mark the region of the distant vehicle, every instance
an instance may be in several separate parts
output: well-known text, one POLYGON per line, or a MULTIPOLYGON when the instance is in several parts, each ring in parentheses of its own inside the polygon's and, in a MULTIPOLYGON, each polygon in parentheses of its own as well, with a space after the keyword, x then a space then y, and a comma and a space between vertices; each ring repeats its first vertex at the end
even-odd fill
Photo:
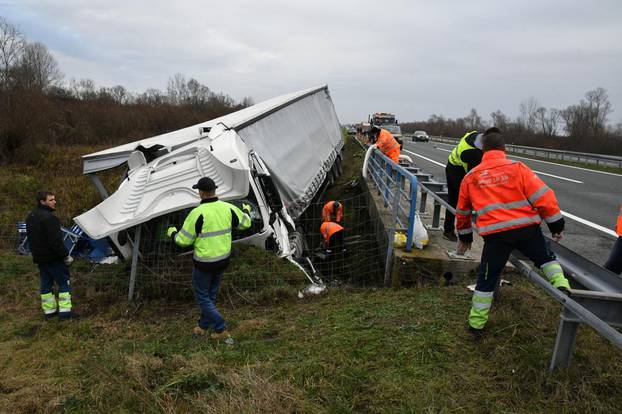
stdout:
POLYGON ((399 125, 395 124, 391 125, 382 125, 382 128, 385 129, 391 133, 397 140, 401 142, 402 135, 401 128, 399 125))
POLYGON ((397 125, 397 120, 394 114, 383 112, 378 112, 368 116, 368 121, 372 124, 378 125, 383 127, 387 125, 397 125))
POLYGON ((427 142, 429 142, 429 138, 428 134, 424 131, 415 131, 414 135, 413 133, 412 141, 427 142))

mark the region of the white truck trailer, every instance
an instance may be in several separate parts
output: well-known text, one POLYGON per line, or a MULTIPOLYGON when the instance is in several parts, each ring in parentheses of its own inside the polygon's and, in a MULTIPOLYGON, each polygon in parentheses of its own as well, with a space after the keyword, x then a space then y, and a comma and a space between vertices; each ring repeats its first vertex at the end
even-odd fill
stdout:
POLYGON ((302 255, 302 241, 294 222, 305 210, 326 182, 334 179, 341 171, 341 152, 343 145, 341 129, 327 86, 323 85, 277 97, 216 119, 168 133, 83 156, 84 174, 90 175, 104 200, 97 206, 73 219, 90 237, 97 239, 108 237, 118 254, 125 258, 131 257, 134 244, 127 231, 155 218, 197 206, 200 200, 196 190, 191 188, 201 177, 208 176, 215 180, 218 187, 216 196, 225 201, 242 201, 252 205, 253 224, 250 231, 240 233, 238 241, 276 250, 282 258, 302 255), (126 177, 115 192, 110 196, 95 173, 127 164, 126 177))

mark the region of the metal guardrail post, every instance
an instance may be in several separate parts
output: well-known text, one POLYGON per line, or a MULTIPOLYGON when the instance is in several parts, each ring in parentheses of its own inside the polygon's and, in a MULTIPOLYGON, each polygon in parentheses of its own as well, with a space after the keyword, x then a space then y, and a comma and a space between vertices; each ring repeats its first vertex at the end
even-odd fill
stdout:
POLYGON ((556 339, 550 364, 549 369, 551 371, 558 368, 566 368, 569 366, 575 342, 576 335, 579 324, 578 322, 570 321, 566 319, 569 312, 565 307, 560 318, 560 322, 556 339))
POLYGON ((420 196, 420 200, 419 213, 424 214, 426 213, 427 195, 427 191, 422 187, 421 186, 420 196))
POLYGON ((429 229, 439 229, 440 227, 440 219, 441 207, 440 202, 439 204, 437 200, 434 200, 433 216, 432 221, 432 227, 429 229))
POLYGON ((136 278, 139 253, 139 248, 140 244, 141 234, 142 225, 138 225, 135 232, 133 250, 129 285, 128 292, 128 301, 131 301, 133 298, 136 278))

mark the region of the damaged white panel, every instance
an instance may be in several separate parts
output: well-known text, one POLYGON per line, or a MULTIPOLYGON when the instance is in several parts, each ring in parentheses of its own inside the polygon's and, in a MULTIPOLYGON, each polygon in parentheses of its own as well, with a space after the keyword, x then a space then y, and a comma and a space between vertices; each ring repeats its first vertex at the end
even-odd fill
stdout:
POLYGON ((140 155, 131 156, 128 161, 133 168, 128 172, 128 176, 115 193, 94 208, 75 218, 76 223, 92 238, 98 239, 149 220, 154 217, 182 209, 196 206, 200 201, 197 190, 191 188, 201 177, 210 176, 218 185, 217 196, 223 199, 232 199, 244 197, 248 193, 249 181, 248 159, 240 159, 239 154, 245 154, 247 150, 234 131, 227 131, 215 140, 220 144, 215 146, 212 140, 205 140, 189 145, 146 164, 141 164, 140 155))

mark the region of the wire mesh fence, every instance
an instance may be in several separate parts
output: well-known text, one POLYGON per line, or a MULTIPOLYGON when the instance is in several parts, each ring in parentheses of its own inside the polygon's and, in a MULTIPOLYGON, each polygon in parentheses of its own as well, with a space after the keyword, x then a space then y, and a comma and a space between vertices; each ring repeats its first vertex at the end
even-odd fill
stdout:
MULTIPOLYGON (((321 231, 323 202, 313 203, 296 222, 297 236, 304 249, 295 259, 296 263, 278 257, 278 244, 267 238, 261 247, 245 245, 243 242, 250 232, 260 232, 270 226, 254 221, 253 227, 245 232, 233 231, 234 245, 229 266, 223 279, 222 292, 232 300, 236 298, 251 301, 258 295, 277 296, 284 292, 301 290, 310 283, 310 279, 320 280, 328 285, 351 284, 361 286, 381 286, 383 281, 387 246, 387 238, 383 223, 368 206, 368 194, 362 193, 338 201, 343 205, 342 233, 337 244, 324 245, 321 231)), ((179 247, 165 234, 169 226, 180 228, 189 210, 185 210, 159 217, 141 225, 141 232, 135 290, 136 297, 145 299, 158 298, 169 300, 184 300, 192 298, 192 249, 179 247)), ((107 284, 118 294, 129 286, 130 264, 128 260, 114 266, 91 262, 78 258, 73 266, 73 273, 80 278, 80 283, 92 289, 106 289, 107 284)), ((16 224, 12 229, 3 228, 0 234, 0 249, 18 254, 29 254, 24 242, 24 229, 16 224)), ((131 229, 128 233, 129 239, 134 239, 135 231, 131 229)), ((81 254, 76 248, 75 255, 81 254)))

